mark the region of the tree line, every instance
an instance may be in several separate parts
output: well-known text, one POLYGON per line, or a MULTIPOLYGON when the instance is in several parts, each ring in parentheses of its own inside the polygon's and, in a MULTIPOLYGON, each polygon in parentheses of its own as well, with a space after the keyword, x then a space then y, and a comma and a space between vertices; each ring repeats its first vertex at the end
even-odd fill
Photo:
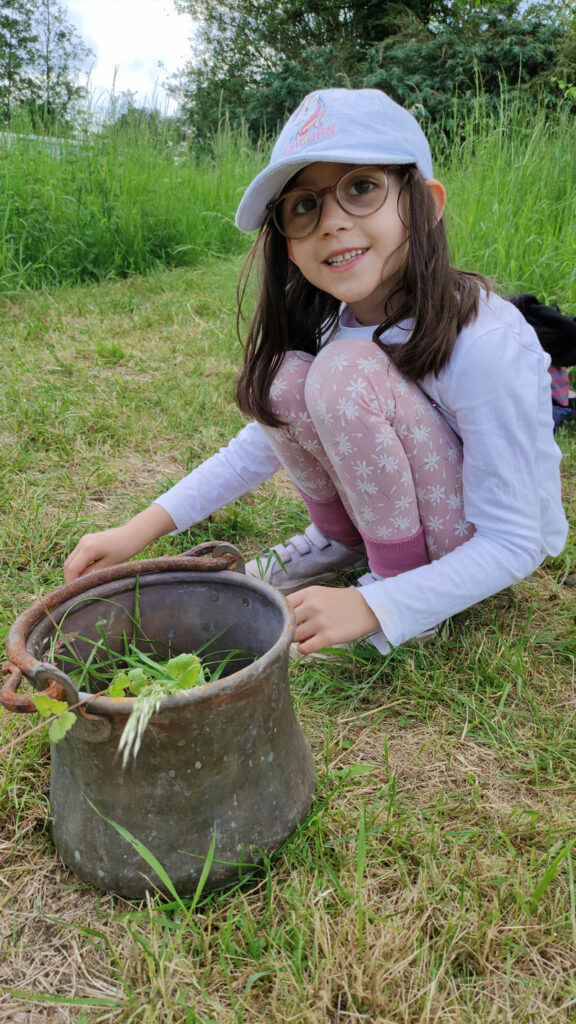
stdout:
MULTIPOLYGON (((576 105, 576 0, 337 0, 174 0, 177 9, 191 17, 196 27, 188 62, 172 83, 172 91, 180 97, 180 111, 175 126, 197 146, 209 145, 222 120, 233 126, 243 124, 255 140, 274 131, 307 91, 334 86, 382 88, 422 119, 449 134, 459 130, 481 95, 484 104, 497 108, 504 88, 513 88, 522 94, 525 109, 542 104, 553 106, 563 101, 576 105)), ((66 8, 59 0, 0 0, 0 124, 9 127, 24 112, 31 127, 54 133, 77 118, 87 91, 78 84, 78 74, 92 54, 68 19, 66 8)), ((130 97, 112 113, 120 128, 128 121, 157 134, 159 111, 137 111, 130 97)))
POLYGON ((576 100, 576 4, 571 0, 545 0, 527 5, 526 0, 380 0, 277 0, 273 5, 256 0, 174 0, 178 8, 190 14, 198 24, 194 55, 181 74, 182 112, 198 142, 204 142, 223 113, 232 124, 243 122, 254 137, 275 130, 307 91, 337 85, 380 88, 421 117, 449 132, 459 127, 480 95, 496 108, 504 89, 511 86, 536 104, 576 100))
POLYGON ((78 84, 78 73, 92 53, 68 20, 66 9, 56 0, 0 0, 0 123, 8 127, 24 113, 33 127, 49 131, 73 117, 87 91, 78 84))

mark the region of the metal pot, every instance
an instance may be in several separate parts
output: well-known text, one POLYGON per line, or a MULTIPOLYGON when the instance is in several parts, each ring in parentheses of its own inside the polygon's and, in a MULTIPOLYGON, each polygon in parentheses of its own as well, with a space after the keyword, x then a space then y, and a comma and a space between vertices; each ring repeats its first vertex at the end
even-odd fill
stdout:
POLYGON ((312 755, 294 711, 288 686, 288 656, 294 631, 293 614, 282 595, 263 582, 228 570, 235 559, 224 545, 222 557, 152 559, 101 570, 54 591, 23 614, 11 628, 6 645, 8 657, 0 702, 12 711, 34 711, 31 699, 17 693, 22 671, 37 689, 66 698, 75 707, 76 724, 51 750, 52 763, 50 796, 54 842, 65 864, 87 883, 129 898, 141 898, 149 890, 168 891, 162 881, 114 825, 126 830, 160 862, 180 896, 194 894, 210 851, 211 855, 205 889, 225 888, 253 870, 264 854, 278 848, 304 820, 313 801, 315 776, 312 755), (142 651, 167 656, 202 649, 202 662, 219 661, 221 651, 236 651, 224 679, 163 698, 158 712, 147 725, 138 755, 123 769, 116 748, 135 699, 78 694, 57 656, 50 665, 45 660, 59 630, 65 632, 81 660, 85 661, 101 629, 111 649, 122 652, 123 634, 131 635, 142 651))

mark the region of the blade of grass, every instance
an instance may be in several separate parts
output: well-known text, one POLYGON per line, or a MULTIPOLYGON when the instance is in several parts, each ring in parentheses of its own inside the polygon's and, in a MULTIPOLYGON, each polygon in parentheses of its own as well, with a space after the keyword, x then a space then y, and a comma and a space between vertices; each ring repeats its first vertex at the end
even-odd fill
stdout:
POLYGON ((172 881, 164 867, 152 852, 139 840, 121 825, 106 817, 95 805, 90 799, 86 797, 87 801, 94 811, 118 832, 132 847, 142 858, 155 873, 168 891, 174 900, 182 910, 186 909, 185 905, 177 891, 172 881))
POLYGON ((531 912, 535 911, 540 903, 544 894, 556 876, 559 868, 563 860, 568 857, 576 841, 575 837, 563 847, 550 864, 548 868, 539 882, 534 888, 527 901, 530 908, 531 912))

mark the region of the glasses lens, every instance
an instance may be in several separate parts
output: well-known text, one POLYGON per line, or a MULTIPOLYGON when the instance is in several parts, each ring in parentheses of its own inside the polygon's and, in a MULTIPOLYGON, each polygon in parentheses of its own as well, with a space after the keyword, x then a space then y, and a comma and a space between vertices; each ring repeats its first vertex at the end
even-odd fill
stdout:
POLYGON ((366 216, 380 209, 387 199, 389 186, 387 172, 379 168, 359 168, 350 172, 341 178, 337 186, 337 197, 344 210, 358 216, 366 216))
POLYGON ((313 232, 319 223, 322 207, 322 197, 327 193, 336 191, 337 200, 342 209, 357 216, 367 216, 381 208, 388 198, 389 182, 386 170, 376 167, 359 167, 345 174, 335 185, 317 191, 302 189, 293 190, 269 205, 272 210, 274 220, 279 230, 290 239, 304 238, 313 232))
POLYGON ((320 205, 318 197, 312 192, 301 190, 296 190, 282 197, 274 206, 274 219, 279 230, 288 238, 300 238, 304 237, 313 231, 319 219, 320 205))

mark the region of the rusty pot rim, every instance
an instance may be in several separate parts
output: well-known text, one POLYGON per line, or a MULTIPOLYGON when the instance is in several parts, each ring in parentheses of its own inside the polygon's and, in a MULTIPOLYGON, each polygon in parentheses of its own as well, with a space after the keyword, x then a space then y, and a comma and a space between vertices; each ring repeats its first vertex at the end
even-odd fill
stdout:
MULTIPOLYGON (((164 710, 171 710, 182 706, 199 705, 218 699, 225 699, 231 693, 245 695, 252 690, 268 667, 270 663, 274 663, 283 650, 288 651, 294 636, 295 617, 292 607, 281 593, 269 585, 259 580, 250 578, 250 589, 254 589, 273 599, 273 603, 285 614, 281 632, 274 644, 265 652, 245 667, 218 680, 168 695, 162 699, 158 715, 164 710)), ((93 698, 84 705, 88 712, 108 716, 130 714, 134 705, 136 697, 109 698, 111 697, 93 695, 93 698)), ((218 578, 235 586, 241 586, 247 577, 234 572, 218 572, 218 578)), ((205 581, 200 574, 199 580, 205 581)))
MULTIPOLYGON (((214 576, 236 587, 249 585, 249 589, 255 590, 267 597, 282 613, 284 621, 279 637, 269 649, 244 668, 213 682, 163 698, 161 707, 166 710, 191 703, 202 704, 219 697, 224 698, 232 691, 244 693, 252 688, 269 663, 275 660, 285 647, 287 653, 294 636, 295 622, 293 609, 280 592, 265 582, 237 571, 229 571, 234 560, 229 554, 219 558, 196 558, 188 556, 166 557, 129 562, 93 572, 70 583, 62 585, 35 602, 16 619, 9 632, 5 644, 9 662, 18 669, 33 683, 34 670, 47 665, 39 660, 25 647, 30 634, 51 612, 57 613, 62 606, 77 599, 90 600, 90 592, 112 582, 136 585, 136 577, 146 575, 147 579, 164 576, 169 573, 185 579, 192 573, 198 582, 208 582, 214 576)), ((102 718, 120 714, 129 714, 134 704, 135 697, 116 698, 94 695, 92 700, 85 701, 83 697, 91 695, 80 693, 85 711, 102 718)))

